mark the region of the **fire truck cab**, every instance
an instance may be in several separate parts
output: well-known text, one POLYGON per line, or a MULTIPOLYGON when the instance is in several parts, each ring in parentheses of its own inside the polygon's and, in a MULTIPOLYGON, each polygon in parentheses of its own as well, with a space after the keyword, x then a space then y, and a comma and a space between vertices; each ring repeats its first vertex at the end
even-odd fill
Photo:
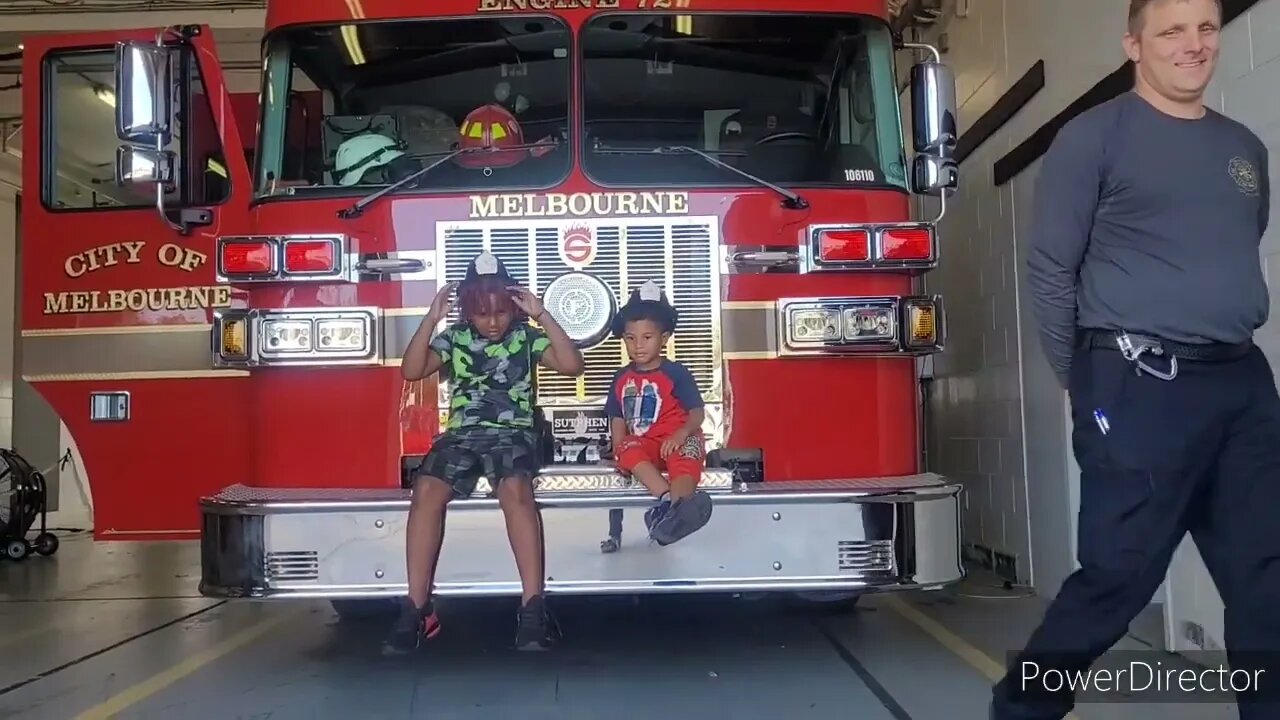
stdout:
MULTIPOLYGON (((919 292, 920 276, 940 261, 935 223, 911 219, 912 194, 942 196, 957 184, 954 80, 934 49, 901 41, 890 29, 883 0, 402 0, 269 0, 259 93, 231 92, 207 27, 174 27, 29 39, 24 84, 31 152, 24 155, 25 209, 23 373, 61 415, 77 443, 94 498, 98 539, 200 538, 202 594, 218 597, 372 599, 403 596, 407 486, 448 411, 446 382, 402 380, 398 360, 439 287, 460 277, 477 253, 491 251, 536 294, 584 352, 587 369, 576 379, 539 373, 537 401, 550 429, 541 484, 548 593, 784 592, 843 598, 869 591, 942 588, 961 579, 959 484, 923 469, 918 359, 944 347, 942 299, 919 292), (606 388, 626 352, 606 331, 622 300, 648 279, 663 287, 682 317, 667 354, 691 368, 707 403, 708 467, 701 486, 714 497, 714 515, 703 530, 667 548, 648 543, 640 516, 653 499, 607 464, 606 388), (69 206, 59 192, 64 127, 91 121, 63 109, 75 82, 95 71, 114 85, 115 198, 103 206, 69 206), (909 73, 912 154, 906 153, 895 53, 923 52, 909 73), (466 138, 506 138, 501 151, 474 150, 466 138)), ((442 596, 520 593, 501 513, 484 481, 473 497, 451 503, 435 591, 442 596)))

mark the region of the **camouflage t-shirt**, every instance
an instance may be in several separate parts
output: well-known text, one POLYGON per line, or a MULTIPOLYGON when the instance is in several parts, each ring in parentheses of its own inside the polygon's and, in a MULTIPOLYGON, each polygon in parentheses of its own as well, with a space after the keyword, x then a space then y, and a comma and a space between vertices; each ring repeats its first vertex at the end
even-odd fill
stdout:
POLYGON ((433 339, 430 346, 443 360, 442 377, 450 383, 450 410, 447 428, 480 427, 530 428, 533 423, 533 405, 532 390, 534 369, 550 343, 545 333, 525 323, 514 324, 504 337, 491 342, 467 323, 452 325, 433 339))

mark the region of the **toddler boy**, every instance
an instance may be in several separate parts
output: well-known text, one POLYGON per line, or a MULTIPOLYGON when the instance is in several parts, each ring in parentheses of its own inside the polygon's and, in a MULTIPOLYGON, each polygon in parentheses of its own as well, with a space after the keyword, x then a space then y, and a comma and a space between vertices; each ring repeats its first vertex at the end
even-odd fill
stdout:
POLYGON ((702 426, 705 415, 703 400, 693 375, 684 365, 666 358, 663 351, 677 324, 678 314, 655 283, 649 281, 635 291, 614 319, 612 333, 623 340, 631 362, 614 374, 605 408, 608 419, 616 468, 637 478, 659 502, 645 513, 645 523, 651 538, 663 547, 675 542, 704 527, 712 514, 711 497, 696 487, 700 481, 705 454, 702 426), (666 470, 669 481, 661 473, 666 470))

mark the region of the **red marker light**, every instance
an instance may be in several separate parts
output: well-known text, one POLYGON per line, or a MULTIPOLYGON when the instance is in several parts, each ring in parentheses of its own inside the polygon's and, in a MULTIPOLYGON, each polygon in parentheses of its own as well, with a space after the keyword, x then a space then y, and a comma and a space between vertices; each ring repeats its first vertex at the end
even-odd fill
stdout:
POLYGON ((837 263, 844 262, 864 262, 870 259, 870 234, 867 230, 859 229, 832 229, 819 231, 818 253, 820 261, 837 263))
POLYGON ((336 268, 336 256, 335 243, 329 240, 308 240, 306 241, 293 241, 286 244, 285 249, 284 268, 286 273, 328 273, 336 268))
POLYGON ((885 230, 882 236, 882 259, 890 261, 927 261, 931 259, 933 246, 932 239, 932 233, 929 229, 921 228, 896 228, 885 230))
POLYGON ((272 246, 266 241, 233 241, 224 243, 221 250, 221 266, 225 275, 259 275, 270 274, 274 269, 272 246))

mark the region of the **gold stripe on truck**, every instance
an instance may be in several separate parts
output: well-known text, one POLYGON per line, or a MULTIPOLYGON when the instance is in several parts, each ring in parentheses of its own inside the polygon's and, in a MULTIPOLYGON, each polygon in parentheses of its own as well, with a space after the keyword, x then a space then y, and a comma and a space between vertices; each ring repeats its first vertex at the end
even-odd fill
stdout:
POLYGON ((184 325, 126 326, 23 331, 21 339, 21 367, 23 379, 29 382, 172 379, 242 377, 249 375, 245 370, 212 368, 210 324, 186 324, 184 325))
MULTIPOLYGON (((773 301, 731 301, 721 303, 721 346, 724 359, 765 359, 778 357, 776 305, 773 301)), ((410 340, 426 316, 427 308, 397 308, 384 310, 384 355, 388 365, 399 365, 410 340)))
MULTIPOLYGON (((243 377, 250 373, 242 369, 216 369, 212 367, 211 324, 187 324, 183 325, 126 326, 23 331, 21 341, 22 378, 29 382, 243 377)), ((748 302, 721 303, 721 345, 724 360, 773 359, 778 356, 776 309, 774 302, 748 302)), ((384 365, 398 366, 411 339, 427 313, 427 308, 394 308, 383 311, 383 331, 384 365)))

